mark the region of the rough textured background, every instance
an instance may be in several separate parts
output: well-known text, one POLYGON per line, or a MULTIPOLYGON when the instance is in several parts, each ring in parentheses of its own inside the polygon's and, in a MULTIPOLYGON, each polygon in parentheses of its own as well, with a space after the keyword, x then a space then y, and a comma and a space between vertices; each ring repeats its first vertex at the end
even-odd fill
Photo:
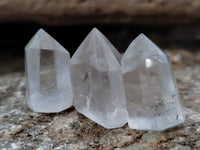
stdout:
POLYGON ((106 23, 121 23, 144 24, 163 24, 196 23, 200 23, 200 1, 198 0, 108 0, 45 0, 0 0, 0 22, 17 21, 30 21, 53 25, 73 24, 106 23))
POLYGON ((167 52, 171 58, 181 97, 186 115, 186 121, 183 125, 161 132, 143 131, 139 131, 131 129, 126 125, 122 128, 108 130, 98 125, 77 112, 73 107, 60 113, 52 114, 47 114, 35 113, 28 109, 25 102, 25 81, 23 73, 16 73, 4 75, 0 77, 0 149, 5 150, 13 149, 22 150, 28 150, 35 149, 39 150, 56 149, 91 150, 100 149, 111 150, 109 149, 120 150, 133 150, 164 149, 181 150, 200 149, 200 81, 200 52, 196 51, 186 51, 182 49, 171 50, 167 52))

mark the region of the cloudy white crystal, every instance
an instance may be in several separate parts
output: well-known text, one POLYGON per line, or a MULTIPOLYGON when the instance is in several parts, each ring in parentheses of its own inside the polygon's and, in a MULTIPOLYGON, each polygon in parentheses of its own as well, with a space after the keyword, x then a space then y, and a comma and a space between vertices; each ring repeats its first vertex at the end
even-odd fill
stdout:
POLYGON ((127 115, 125 97, 124 89, 123 80, 121 69, 119 62, 120 58, 121 57, 119 53, 105 37, 95 27, 85 39, 75 53, 71 59, 71 73, 72 81, 74 89, 74 105, 77 111, 81 113, 104 127, 109 129, 123 126, 127 121, 127 115))
POLYGON ((125 89, 127 104, 128 116, 128 123, 130 127, 134 129, 145 130, 163 130, 175 126, 184 122, 184 116, 182 108, 179 99, 178 91, 176 85, 176 83, 173 77, 171 66, 166 54, 160 50, 157 46, 148 39, 145 35, 141 34, 131 43, 121 60, 125 89))
POLYGON ((27 101, 28 105, 33 111, 46 113, 55 112, 59 112, 71 106, 73 102, 72 99, 73 94, 72 89, 69 66, 70 66, 69 61, 70 57, 68 52, 55 40, 47 33, 44 30, 40 29, 31 40, 28 44, 25 49, 25 55, 26 59, 25 61, 27 85, 27 101))

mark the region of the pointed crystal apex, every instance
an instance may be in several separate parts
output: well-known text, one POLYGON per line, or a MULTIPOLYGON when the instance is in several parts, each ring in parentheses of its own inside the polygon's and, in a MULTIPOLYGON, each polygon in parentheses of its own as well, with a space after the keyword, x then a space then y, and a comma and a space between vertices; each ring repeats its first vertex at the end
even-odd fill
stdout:
POLYGON ((26 46, 25 49, 25 50, 28 49, 34 49, 38 50, 42 49, 51 50, 53 51, 54 50, 60 51, 64 53, 68 53, 69 54, 67 50, 61 45, 51 36, 45 31, 43 29, 39 29, 37 32, 29 42, 26 46))
POLYGON ((100 32, 95 26, 91 31, 91 32, 95 32, 100 33, 100 32))
POLYGON ((131 43, 125 52, 121 60, 121 65, 124 69, 122 70, 123 72, 124 73, 137 68, 140 64, 137 63, 139 63, 143 60, 147 59, 146 63, 148 67, 148 64, 153 64, 153 62, 164 63, 168 63, 168 58, 166 54, 156 45, 147 37, 143 34, 141 34, 135 38, 131 43), (135 60, 134 63, 133 62, 132 64, 133 60, 135 60), (125 65, 128 64, 130 65, 125 65), (152 61, 149 61, 150 60, 152 61), (148 63, 149 62, 151 63, 148 63))
POLYGON ((96 34, 97 37, 101 37, 105 40, 106 44, 108 44, 110 48, 110 49, 113 53, 115 57, 116 57, 119 62, 120 62, 122 56, 121 55, 119 52, 111 43, 97 28, 93 28, 91 32, 92 33, 96 34))
POLYGON ((177 88, 175 80, 174 80, 170 62, 169 62, 165 53, 161 51, 158 47, 145 36, 141 34, 131 43, 121 60, 121 63, 123 74, 127 105, 128 115, 128 123, 130 127, 134 129, 145 130, 163 130, 180 124, 184 122, 185 117, 184 116, 183 109, 179 101, 179 97, 177 88))
POLYGON ((120 65, 112 51, 113 48, 107 40, 97 29, 93 29, 79 47, 71 59, 71 74, 73 86, 74 96, 74 105, 77 111, 78 111, 92 120, 96 122, 106 128, 115 128, 123 126, 127 121, 127 117, 126 104, 124 90, 122 74, 120 65))
POLYGON ((71 63, 74 64, 75 64, 81 61, 92 65, 94 67, 98 69, 98 70, 105 71, 112 69, 113 70, 118 70, 120 67, 119 62, 121 58, 121 55, 108 40, 100 31, 95 28, 87 35, 87 36, 81 44, 71 59, 71 63), (97 55, 102 56, 98 58, 97 55), (94 59, 96 56, 96 61, 94 61, 94 59), (87 56, 83 56, 86 54, 87 52, 87 56), (106 62, 111 62, 109 63, 106 62))
POLYGON ((25 58, 26 56, 25 65, 26 72, 27 100, 28 105, 33 111, 46 113, 53 112, 59 112, 71 106, 72 106, 72 87, 70 78, 69 67, 69 61, 70 57, 67 51, 55 40, 47 33, 44 30, 40 29, 31 40, 25 49, 25 58))

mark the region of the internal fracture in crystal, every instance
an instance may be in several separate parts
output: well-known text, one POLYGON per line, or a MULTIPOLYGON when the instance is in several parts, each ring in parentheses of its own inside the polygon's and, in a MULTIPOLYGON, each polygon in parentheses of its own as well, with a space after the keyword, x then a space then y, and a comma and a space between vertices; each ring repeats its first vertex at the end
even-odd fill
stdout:
POLYGON ((27 101, 28 105, 33 111, 46 113, 53 112, 59 112, 71 106, 72 106, 72 88, 70 75, 69 70, 70 65, 69 62, 70 57, 68 52, 54 39, 47 33, 44 30, 40 29, 31 40, 28 44, 25 49, 25 53, 26 59, 25 61, 27 85, 27 101))
POLYGON ((184 122, 184 115, 183 110, 179 101, 179 97, 177 88, 175 80, 174 81, 171 65, 166 54, 162 51, 144 35, 141 34, 132 42, 121 59, 121 63, 123 74, 127 105, 128 115, 128 123, 130 127, 134 129, 145 130, 163 130, 175 126, 184 122))
POLYGON ((94 28, 85 39, 75 53, 71 59, 71 74, 73 86, 74 96, 74 105, 77 111, 78 111, 92 120, 96 122, 106 128, 115 128, 123 126, 127 121, 127 114, 125 96, 124 90, 123 79, 120 65, 119 63, 121 56, 120 54, 105 37, 101 32, 94 28))

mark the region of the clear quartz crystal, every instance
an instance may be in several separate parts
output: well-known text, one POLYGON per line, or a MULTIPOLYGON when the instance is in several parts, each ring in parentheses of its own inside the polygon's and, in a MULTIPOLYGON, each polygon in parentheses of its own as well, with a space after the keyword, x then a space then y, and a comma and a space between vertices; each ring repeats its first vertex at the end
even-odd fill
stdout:
POLYGON ((184 115, 182 107, 179 101, 178 91, 176 85, 173 75, 170 62, 169 61, 167 55, 163 52, 143 34, 141 34, 132 42, 121 59, 121 63, 123 74, 125 89, 127 104, 128 116, 128 123, 130 127, 134 129, 145 130, 163 130, 175 126, 184 122, 184 115))
POLYGON ((106 128, 115 128, 123 126, 127 121, 127 114, 125 96, 123 81, 122 73, 119 61, 121 57, 119 53, 105 37, 101 32, 94 28, 82 43, 75 53, 71 59, 71 73, 72 81, 74 89, 74 105, 77 111, 78 111, 92 120, 96 122, 106 128))
POLYGON ((25 55, 26 59, 25 62, 27 85, 27 101, 28 105, 33 111, 46 113, 55 112, 59 112, 73 105, 73 97, 71 81, 69 70, 70 63, 69 61, 70 57, 68 52, 55 40, 47 33, 44 30, 40 29, 31 40, 28 44, 25 49, 25 55))

